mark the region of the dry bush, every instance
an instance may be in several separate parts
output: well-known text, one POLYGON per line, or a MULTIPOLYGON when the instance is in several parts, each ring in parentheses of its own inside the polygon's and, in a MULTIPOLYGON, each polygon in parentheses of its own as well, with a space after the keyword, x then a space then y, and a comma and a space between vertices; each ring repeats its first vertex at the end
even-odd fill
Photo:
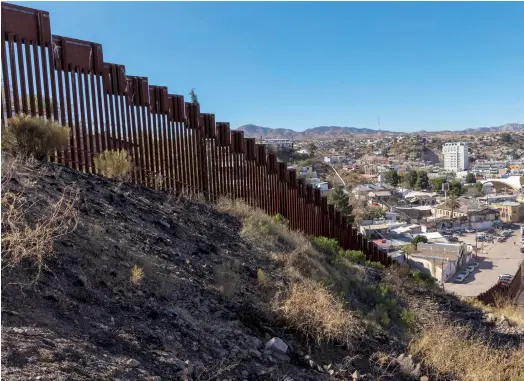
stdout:
POLYGON ((426 326, 421 336, 410 344, 410 352, 419 357, 428 365, 438 373, 438 377, 460 381, 522 381, 524 377, 524 342, 517 348, 497 348, 484 341, 479 337, 472 335, 470 329, 466 327, 451 326, 447 323, 438 321, 433 324, 426 326))
POLYGON ((99 174, 109 178, 115 179, 121 182, 129 181, 132 168, 132 163, 131 159, 128 155, 127 151, 123 150, 107 150, 102 153, 97 155, 93 158, 95 166, 99 174))
POLYGON ((216 286, 218 290, 223 296, 227 297, 231 297, 236 293, 238 284, 240 280, 237 267, 231 263, 223 263, 217 267, 214 274, 214 279, 216 286))
POLYGON ((490 306, 483 303, 475 298, 466 298, 465 301, 472 306, 483 310, 488 313, 491 313, 495 315, 500 318, 504 316, 514 323, 521 327, 524 327, 524 309, 514 305, 510 299, 506 297, 500 296, 496 296, 494 306, 490 306))
POLYGON ((349 345, 352 339, 361 332, 361 327, 357 319, 346 310, 342 301, 335 297, 326 286, 314 281, 309 280, 293 283, 285 296, 277 296, 275 302, 277 312, 279 312, 290 327, 296 330, 317 343, 337 342, 349 345))
POLYGON ((8 124, 2 133, 2 149, 10 153, 24 158, 33 157, 39 160, 43 159, 48 155, 52 154, 56 151, 61 151, 67 147, 69 140, 70 129, 62 126, 55 122, 38 117, 33 117, 20 114, 8 120, 8 124))
POLYGON ((78 217, 78 212, 76 208, 77 191, 66 186, 57 202, 52 203, 36 195, 29 194, 28 189, 36 182, 40 169, 34 167, 34 163, 30 161, 4 156, 2 162, 2 195, 1 199, 2 231, 2 269, 19 265, 23 260, 29 260, 37 264, 39 271, 44 264, 45 260, 53 251, 53 245, 56 239, 70 232, 75 229, 78 217), (10 185, 11 179, 15 179, 20 186, 16 188, 10 185))
POLYGON ((135 264, 131 269, 131 274, 130 279, 132 283, 136 285, 141 283, 142 280, 144 276, 144 272, 143 269, 135 264))
POLYGON ((253 214, 254 209, 242 200, 236 200, 224 197, 221 197, 217 202, 216 206, 219 211, 233 215, 240 218, 245 218, 253 214))

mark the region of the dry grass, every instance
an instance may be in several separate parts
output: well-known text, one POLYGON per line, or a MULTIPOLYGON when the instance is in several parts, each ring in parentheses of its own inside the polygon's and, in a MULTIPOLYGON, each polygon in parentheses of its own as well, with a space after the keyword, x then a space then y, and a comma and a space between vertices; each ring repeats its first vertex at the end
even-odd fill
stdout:
POLYGON ((464 327, 451 326, 443 322, 437 322, 425 328, 419 339, 411 343, 410 348, 411 353, 420 357, 423 361, 437 372, 439 377, 461 381, 524 381, 524 342, 518 349, 508 348, 496 348, 485 342, 480 337, 472 336, 468 328, 464 327))
POLYGON ((131 269, 131 274, 130 279, 132 283, 136 285, 140 284, 144 277, 144 273, 143 269, 135 264, 131 269))
POLYGON ((121 182, 129 181, 132 168, 132 161, 125 150, 113 150, 111 151, 107 150, 93 158, 95 166, 99 174, 109 178, 115 179, 121 182))
POLYGON ((327 287, 317 282, 309 280, 305 280, 293 284, 283 297, 277 296, 275 302, 277 312, 279 312, 290 327, 296 330, 317 343, 337 342, 349 345, 352 339, 361 332, 359 321, 346 310, 342 301, 335 297, 327 287))
POLYGON ((315 251, 310 242, 303 234, 289 229, 286 224, 281 223, 281 218, 277 218, 267 215, 263 210, 254 208, 250 206, 242 200, 233 200, 225 198, 221 198, 217 204, 217 209, 222 212, 237 216, 243 220, 243 228, 241 232, 242 236, 256 245, 270 251, 277 252, 298 250, 305 251, 315 251))
POLYGON ((251 207, 243 201, 226 199, 219 200, 218 207, 220 211, 234 215, 242 219, 243 223, 241 235, 256 246, 263 249, 261 253, 269 253, 269 257, 280 265, 289 281, 289 284, 311 280, 318 281, 331 287, 337 293, 348 291, 350 281, 359 282, 363 274, 362 270, 349 261, 343 258, 335 264, 329 262, 329 258, 325 254, 320 252, 303 233, 291 230, 277 219, 267 215, 264 211, 251 207))
POLYGON ((34 185, 39 174, 39 169, 34 167, 34 162, 21 159, 4 156, 2 162, 2 194, 1 198, 2 232, 2 269, 17 266, 23 261, 29 260, 37 264, 39 271, 45 263, 45 259, 53 253, 53 245, 56 239, 74 230, 78 219, 78 212, 76 208, 77 191, 66 186, 57 202, 51 203, 36 195, 30 195, 27 190, 34 185), (21 186, 17 187, 10 186, 12 179, 21 186))
POLYGON ((23 158, 34 157, 39 160, 43 159, 48 155, 56 151, 60 151, 67 147, 69 140, 70 129, 62 126, 55 122, 38 117, 33 117, 21 114, 8 120, 8 125, 2 132, 2 149, 13 154, 23 158))
POLYGON ((495 305, 493 306, 486 305, 478 300, 474 298, 470 298, 464 299, 467 303, 476 308, 479 308, 483 310, 487 313, 491 313, 500 318, 504 316, 512 322, 520 327, 524 327, 524 309, 520 308, 515 305, 514 306, 508 298, 500 297, 495 299, 495 305))

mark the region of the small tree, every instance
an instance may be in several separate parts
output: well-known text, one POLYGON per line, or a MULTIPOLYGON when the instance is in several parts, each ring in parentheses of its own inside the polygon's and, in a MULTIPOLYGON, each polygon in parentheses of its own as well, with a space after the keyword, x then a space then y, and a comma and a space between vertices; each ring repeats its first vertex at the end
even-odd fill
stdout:
POLYGON ((423 243, 427 243, 428 241, 427 237, 423 235, 417 235, 416 237, 412 239, 411 244, 412 245, 413 245, 416 250, 418 243, 422 242, 423 243))
POLYGON ((415 186, 417 190, 425 189, 429 188, 430 184, 428 175, 426 171, 419 171, 417 175, 417 179, 416 184, 415 186))
POLYGON ((316 145, 312 142, 310 142, 307 146, 307 150, 309 153, 309 155, 311 158, 314 157, 317 149, 316 145))
POLYGON ((196 93, 194 88, 192 88, 189 93, 191 101, 192 104, 199 105, 198 97, 196 93))
POLYGON ((456 197, 457 197, 461 196, 464 192, 464 190, 461 181, 457 179, 454 179, 450 184, 450 194, 456 197))
POLYGON ((482 184, 480 183, 475 183, 471 186, 467 187, 467 194, 472 197, 479 197, 483 195, 482 188, 483 190, 482 184))
POLYGON ((469 184, 476 183, 476 178, 474 174, 470 172, 471 173, 468 173, 466 177, 465 182, 469 184))
POLYGON ((436 192, 441 192, 442 190, 442 183, 443 185, 446 181, 446 179, 441 177, 436 177, 438 178, 433 178, 429 180, 429 182, 433 191, 436 192))
POLYGON ((398 186, 400 178, 400 177, 397 171, 393 170, 390 170, 385 173, 385 179, 386 183, 395 187, 398 186))
POLYGON ((386 212, 380 207, 372 206, 368 206, 363 210, 362 215, 362 219, 365 220, 379 220, 384 218, 386 214, 386 212))
POLYGON ((456 196, 452 195, 445 201, 444 205, 449 208, 450 208, 451 212, 451 219, 455 218, 454 217, 454 211, 460 207, 460 205, 461 205, 456 196))
POLYGON ((414 170, 411 170, 405 174, 404 177, 404 182, 407 188, 414 188, 417 182, 418 173, 414 170))
POLYGON ((406 255, 406 259, 408 262, 408 266, 409 264, 409 256, 413 254, 415 251, 415 247, 411 243, 402 246, 401 249, 406 255))
POLYGON ((349 203, 349 196, 345 193, 340 185, 336 185, 329 194, 328 198, 329 202, 333 204, 337 210, 341 212, 345 216, 350 215, 352 211, 352 207, 349 203))

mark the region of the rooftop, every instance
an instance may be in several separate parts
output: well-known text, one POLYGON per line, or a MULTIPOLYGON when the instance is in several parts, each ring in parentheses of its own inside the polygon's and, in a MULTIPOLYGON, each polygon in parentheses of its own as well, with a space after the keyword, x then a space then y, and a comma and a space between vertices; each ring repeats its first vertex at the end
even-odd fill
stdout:
POLYGON ((490 205, 495 205, 512 206, 517 206, 521 205, 521 203, 514 201, 500 201, 502 202, 490 203, 490 205))

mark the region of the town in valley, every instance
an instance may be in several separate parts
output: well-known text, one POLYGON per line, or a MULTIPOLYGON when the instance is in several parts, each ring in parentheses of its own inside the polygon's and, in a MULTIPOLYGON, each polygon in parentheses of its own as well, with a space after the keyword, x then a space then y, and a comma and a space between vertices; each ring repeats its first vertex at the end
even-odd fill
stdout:
POLYGON ((397 133, 354 129, 350 132, 341 128, 334 127, 310 133, 290 133, 249 125, 238 128, 277 154, 278 159, 288 163, 288 168, 296 170, 299 177, 319 190, 357 225, 360 232, 375 243, 397 262, 432 276, 443 288, 462 296, 475 296, 487 290, 495 284, 509 284, 524 257, 524 242, 521 224, 524 220, 524 125, 509 124, 501 127, 455 132, 450 131, 440 132, 397 133))

